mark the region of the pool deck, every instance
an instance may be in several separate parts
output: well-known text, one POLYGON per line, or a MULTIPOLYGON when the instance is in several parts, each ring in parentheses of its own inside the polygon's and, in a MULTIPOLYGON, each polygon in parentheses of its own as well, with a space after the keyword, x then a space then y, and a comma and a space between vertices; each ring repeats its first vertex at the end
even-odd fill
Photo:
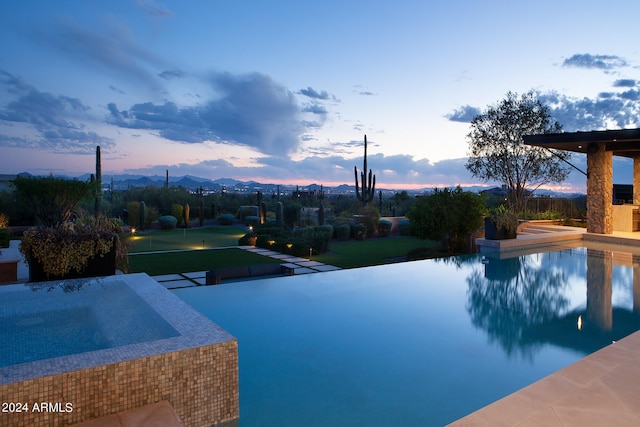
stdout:
MULTIPOLYGON (((449 426, 522 426, 568 427, 573 426, 640 426, 640 331, 638 331, 542 379, 454 422, 449 426)), ((501 244, 479 239, 478 244, 486 243, 484 251, 499 251, 501 255, 507 256, 550 245, 579 245, 589 242, 604 244, 626 245, 631 253, 640 254, 640 233, 616 232, 610 235, 589 234, 583 229, 545 225, 546 231, 520 235, 515 239, 501 244)))

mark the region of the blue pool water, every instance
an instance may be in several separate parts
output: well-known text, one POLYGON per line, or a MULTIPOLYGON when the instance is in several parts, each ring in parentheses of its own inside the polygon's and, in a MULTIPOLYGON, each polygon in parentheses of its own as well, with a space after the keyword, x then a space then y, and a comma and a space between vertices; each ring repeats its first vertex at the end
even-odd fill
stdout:
MULTIPOLYGON (((634 301, 633 265, 640 265, 637 259, 629 254, 596 249, 576 248, 504 259, 488 256, 483 260, 480 255, 408 263, 184 289, 173 292, 239 339, 240 426, 440 426, 455 420, 564 367, 640 328, 640 301, 634 301)), ((640 295, 640 281, 637 277, 635 294, 640 295)))

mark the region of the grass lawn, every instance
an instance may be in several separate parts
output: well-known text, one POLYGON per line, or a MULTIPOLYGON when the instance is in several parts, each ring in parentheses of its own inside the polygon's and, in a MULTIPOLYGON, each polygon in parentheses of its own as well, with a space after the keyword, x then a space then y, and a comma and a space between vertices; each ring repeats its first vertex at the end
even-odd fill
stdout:
POLYGON ((132 273, 144 272, 150 275, 156 275, 191 272, 209 270, 218 267, 252 265, 278 262, 272 258, 260 255, 240 249, 230 248, 231 249, 201 250, 147 254, 132 254, 129 258, 130 269, 132 273))
POLYGON ((410 249, 421 247, 435 248, 439 247, 439 243, 431 240, 424 240, 413 237, 396 237, 394 238, 382 238, 359 241, 353 240, 343 241, 331 240, 329 247, 329 252, 319 255, 313 257, 313 260, 343 268, 352 268, 384 264, 394 262, 392 258, 405 257, 410 249))
POLYGON ((246 229, 232 226, 216 226, 200 228, 150 231, 138 233, 128 239, 134 244, 129 253, 174 250, 190 250, 219 247, 232 246, 237 246, 239 238, 246 234, 246 229))
MULTIPOLYGON (((129 264, 131 272, 144 272, 153 275, 201 271, 223 266, 235 266, 274 262, 271 258, 255 254, 239 249, 201 250, 216 247, 237 246, 238 239, 246 233, 244 228, 228 226, 211 227, 162 231, 150 231, 137 234, 129 239, 134 245, 130 252, 129 264), (147 254, 140 253, 161 251, 185 250, 185 252, 174 252, 147 254)), ((395 237, 364 240, 331 241, 328 253, 312 256, 312 260, 344 268, 352 268, 383 264, 394 262, 394 258, 404 257, 410 249, 420 247, 437 248, 439 243, 428 240, 423 240, 412 237, 395 237)))

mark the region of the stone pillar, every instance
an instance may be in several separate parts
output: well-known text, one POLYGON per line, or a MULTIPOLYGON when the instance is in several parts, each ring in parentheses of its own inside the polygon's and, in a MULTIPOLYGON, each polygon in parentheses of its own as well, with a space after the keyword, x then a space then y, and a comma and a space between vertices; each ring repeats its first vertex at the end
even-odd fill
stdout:
POLYGON ((640 158, 634 158, 633 171, 633 205, 640 205, 640 158))
POLYGON ((588 173, 587 184, 587 212, 588 216, 587 225, 587 232, 603 234, 611 234, 613 231, 612 208, 612 194, 613 190, 612 177, 612 151, 605 151, 605 143, 591 143, 588 148, 587 159, 587 169, 588 173))

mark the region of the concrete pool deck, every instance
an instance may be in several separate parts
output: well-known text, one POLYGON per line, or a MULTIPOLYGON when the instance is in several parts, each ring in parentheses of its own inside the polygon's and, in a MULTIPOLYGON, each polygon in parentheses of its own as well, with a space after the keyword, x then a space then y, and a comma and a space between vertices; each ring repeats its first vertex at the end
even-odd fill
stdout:
POLYGON ((631 335, 600 350, 561 370, 546 377, 451 424, 455 427, 466 426, 543 426, 547 427, 630 426, 640 425, 640 331, 631 335))

